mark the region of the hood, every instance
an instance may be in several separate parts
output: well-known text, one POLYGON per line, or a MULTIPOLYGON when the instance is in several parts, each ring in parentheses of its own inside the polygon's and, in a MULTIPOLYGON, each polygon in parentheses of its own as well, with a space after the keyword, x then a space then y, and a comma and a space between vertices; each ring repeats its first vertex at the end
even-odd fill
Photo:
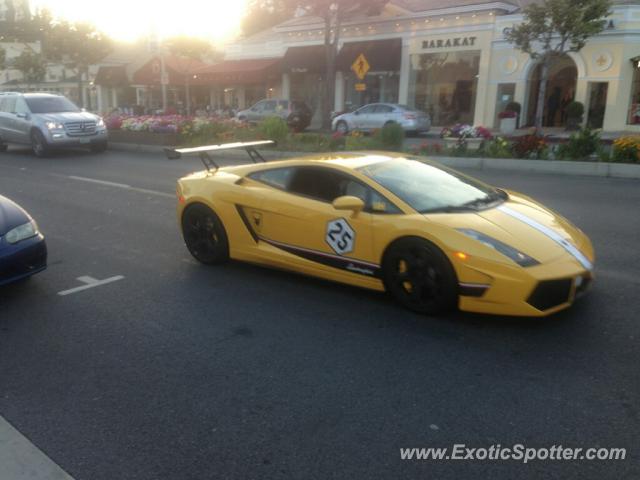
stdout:
POLYGON ((35 114, 33 115, 45 122, 51 121, 52 122, 57 122, 64 123, 68 122, 87 121, 97 121, 99 117, 96 115, 89 112, 63 112, 59 113, 35 114))
POLYGON ((27 223, 31 219, 27 212, 14 202, 0 195, 0 236, 2 236, 17 226, 27 223))
POLYGON ((470 213, 448 215, 447 225, 454 228, 469 228, 494 238, 532 257, 541 263, 549 263, 565 257, 573 258, 567 249, 558 242, 558 236, 582 252, 589 260, 593 262, 593 251, 590 242, 584 233, 561 216, 525 196, 509 191, 509 199, 501 205, 487 210, 470 213))

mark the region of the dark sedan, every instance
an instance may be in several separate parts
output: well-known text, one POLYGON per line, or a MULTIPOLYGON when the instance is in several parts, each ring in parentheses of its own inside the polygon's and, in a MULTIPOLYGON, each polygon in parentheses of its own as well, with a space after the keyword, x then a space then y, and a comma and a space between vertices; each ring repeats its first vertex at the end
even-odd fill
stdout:
POLYGON ((26 211, 14 202, 7 198, 0 195, 0 285, 6 284, 26 278, 45 269, 47 265, 47 250, 44 237, 40 232, 36 223, 26 211))

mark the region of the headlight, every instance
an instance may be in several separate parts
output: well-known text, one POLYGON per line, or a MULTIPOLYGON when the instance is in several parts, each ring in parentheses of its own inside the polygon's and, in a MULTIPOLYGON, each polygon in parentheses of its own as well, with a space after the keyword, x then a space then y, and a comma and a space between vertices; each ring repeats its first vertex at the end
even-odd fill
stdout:
POLYGON ((522 267, 526 267, 538 265, 538 261, 522 252, 498 240, 486 235, 472 229, 456 229, 460 232, 494 249, 509 258, 522 267))
POLYGON ((39 232, 37 224, 33 220, 11 230, 7 233, 5 237, 8 243, 13 244, 17 243, 23 240, 36 236, 39 232))
POLYGON ((105 123, 103 119, 101 118, 99 118, 96 124, 98 128, 103 128, 105 127, 105 123))
POLYGON ((63 124, 57 122, 49 121, 51 122, 46 122, 46 127, 50 130, 63 130, 64 128, 63 124))

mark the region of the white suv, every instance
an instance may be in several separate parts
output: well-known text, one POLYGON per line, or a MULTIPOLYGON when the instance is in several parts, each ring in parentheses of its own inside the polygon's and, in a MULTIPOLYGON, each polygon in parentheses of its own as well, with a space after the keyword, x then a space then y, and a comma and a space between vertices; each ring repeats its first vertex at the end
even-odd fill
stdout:
POLYGON ((64 96, 45 93, 0 93, 0 151, 6 151, 8 143, 12 143, 30 145, 35 155, 40 156, 46 156, 53 148, 76 147, 87 147, 93 151, 100 152, 106 150, 108 139, 107 129, 102 118, 97 115, 81 110, 72 102, 64 96))

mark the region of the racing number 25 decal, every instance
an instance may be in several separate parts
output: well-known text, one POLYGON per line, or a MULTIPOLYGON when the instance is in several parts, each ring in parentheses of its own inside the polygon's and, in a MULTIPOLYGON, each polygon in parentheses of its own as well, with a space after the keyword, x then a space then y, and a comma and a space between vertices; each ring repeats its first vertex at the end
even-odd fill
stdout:
POLYGON ((349 224, 344 218, 340 218, 327 222, 326 241, 337 254, 342 255, 353 251, 355 240, 355 232, 349 224))

